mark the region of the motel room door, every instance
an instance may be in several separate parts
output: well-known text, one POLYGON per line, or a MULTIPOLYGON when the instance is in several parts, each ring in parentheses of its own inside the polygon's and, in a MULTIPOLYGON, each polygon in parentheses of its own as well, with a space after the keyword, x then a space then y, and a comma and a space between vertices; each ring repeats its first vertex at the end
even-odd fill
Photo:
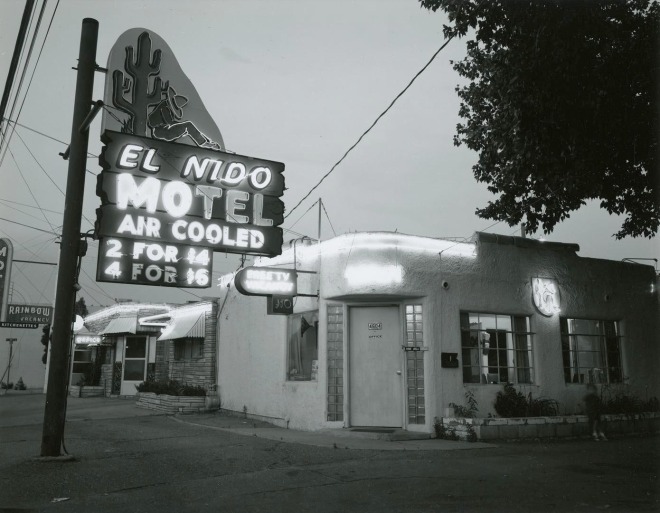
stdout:
POLYGON ((350 416, 349 421, 351 426, 401 427, 403 423, 403 361, 399 306, 385 306, 383 307, 351 307, 349 318, 349 358, 350 416))
POLYGON ((121 395, 137 395, 136 385, 146 380, 147 359, 148 351, 146 336, 127 336, 125 340, 123 369, 123 373, 121 385, 121 395))

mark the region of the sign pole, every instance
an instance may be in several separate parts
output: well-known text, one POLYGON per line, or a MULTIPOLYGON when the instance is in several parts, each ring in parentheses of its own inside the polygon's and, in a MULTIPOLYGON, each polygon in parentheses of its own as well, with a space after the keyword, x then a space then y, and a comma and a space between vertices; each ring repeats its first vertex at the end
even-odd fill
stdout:
POLYGON ((91 109, 95 67, 98 30, 98 21, 91 18, 85 18, 82 23, 75 97, 70 146, 70 152, 57 285, 53 321, 52 343, 41 448, 41 456, 59 456, 62 444, 66 411, 66 386, 68 370, 67 362, 71 340, 71 328, 74 308, 77 261, 80 249, 80 233, 88 144, 88 129, 79 129, 91 109))
POLYGON ((9 389, 10 377, 10 373, 11 365, 13 357, 13 343, 18 340, 15 338, 6 338, 6 341, 9 342, 9 359, 7 369, 7 383, 6 381, 8 388, 6 389, 9 389))

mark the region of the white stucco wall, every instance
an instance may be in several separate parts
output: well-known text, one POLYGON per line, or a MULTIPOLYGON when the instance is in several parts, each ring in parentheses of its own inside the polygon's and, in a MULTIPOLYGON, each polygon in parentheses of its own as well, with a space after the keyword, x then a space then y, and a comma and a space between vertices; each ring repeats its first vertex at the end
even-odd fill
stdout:
MULTIPOLYGON (((232 286, 219 318, 218 381, 224 408, 271 417, 296 429, 315 429, 336 424, 326 423, 326 303, 349 305, 422 303, 424 316, 426 424, 421 428, 431 432, 435 415, 440 417, 451 402, 463 404, 466 390, 474 391, 481 417, 494 412, 493 402, 502 385, 463 385, 462 368, 441 368, 440 352, 458 353, 461 362, 460 311, 528 316, 533 334, 535 385, 517 387, 524 392, 559 400, 561 413, 581 412, 585 385, 564 383, 559 316, 618 321, 624 337, 622 344, 623 369, 628 391, 643 398, 660 389, 660 378, 655 370, 660 362, 658 295, 654 270, 648 266, 578 257, 575 245, 537 242, 527 239, 481 235, 472 244, 387 233, 346 234, 322 243, 320 260, 317 245, 296 248, 297 268, 312 270, 320 268, 319 374, 317 383, 289 382, 285 380, 287 351, 286 316, 266 316, 266 298, 240 296, 232 286), (561 312, 546 318, 532 304, 532 277, 555 279, 561 292, 561 312)), ((259 265, 293 267, 292 249, 275 259, 264 259, 259 265)), ((298 299, 295 312, 317 309, 317 299, 298 299)), ((348 355, 346 335, 343 354, 348 355)))
MULTIPOLYGON (((225 302, 225 297, 219 298, 218 341, 218 387, 223 408, 233 411, 240 412, 266 417, 276 424, 291 428, 309 430, 318 428, 324 416, 325 404, 319 397, 324 397, 325 363, 325 339, 319 327, 319 374, 316 382, 287 381, 287 315, 267 315, 267 299, 263 297, 240 295, 232 285, 225 302)), ((318 299, 297 297, 294 309, 295 313, 318 310, 318 299)), ((301 276, 298 288, 299 293, 314 293, 317 288, 315 275, 301 276)), ((287 262, 293 262, 291 257, 278 260, 281 267, 290 267, 287 262)), ((298 266, 302 269, 315 270, 308 266, 298 266)), ((320 326, 324 321, 319 318, 320 326)))

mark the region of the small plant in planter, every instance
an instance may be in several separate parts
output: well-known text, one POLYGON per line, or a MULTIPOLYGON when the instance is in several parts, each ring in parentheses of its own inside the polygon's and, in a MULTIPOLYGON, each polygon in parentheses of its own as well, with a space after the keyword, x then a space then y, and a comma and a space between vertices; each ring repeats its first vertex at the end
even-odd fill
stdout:
POLYGON ((506 383, 503 390, 498 392, 496 398, 494 405, 495 411, 503 418, 522 417, 557 416, 559 404, 555 399, 539 398, 533 398, 531 392, 527 396, 516 390, 512 383, 506 383))
POLYGON ((454 412, 457 417, 470 418, 474 418, 478 412, 478 403, 472 390, 465 391, 466 405, 459 405, 453 402, 449 403, 449 406, 454 409, 454 412))
POLYGON ((441 420, 436 417, 434 419, 434 427, 436 438, 457 441, 459 440, 459 436, 456 434, 455 429, 451 428, 447 428, 443 425, 441 420))

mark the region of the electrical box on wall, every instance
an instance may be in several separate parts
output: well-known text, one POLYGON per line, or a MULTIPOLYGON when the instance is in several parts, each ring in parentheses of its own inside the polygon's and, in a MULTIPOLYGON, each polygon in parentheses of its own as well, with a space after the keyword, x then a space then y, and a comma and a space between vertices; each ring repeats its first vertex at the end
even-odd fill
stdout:
POLYGON ((454 353, 442 352, 441 355, 441 366, 444 368, 458 368, 459 364, 458 359, 458 354, 454 353))

